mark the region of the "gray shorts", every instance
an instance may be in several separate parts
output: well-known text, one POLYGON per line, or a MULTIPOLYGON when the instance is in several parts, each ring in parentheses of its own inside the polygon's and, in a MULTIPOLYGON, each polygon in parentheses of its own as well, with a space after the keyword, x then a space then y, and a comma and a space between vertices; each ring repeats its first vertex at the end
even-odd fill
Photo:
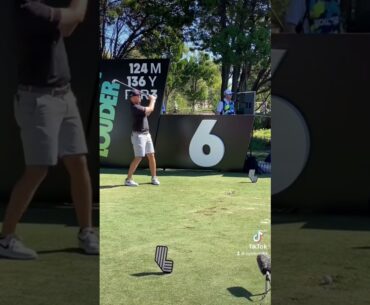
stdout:
POLYGON ((26 165, 43 165, 47 166, 56 165, 59 158, 70 155, 86 154, 88 152, 83 128, 75 97, 71 90, 69 90, 60 95, 54 95, 36 92, 32 91, 18 90, 14 104, 15 118, 20 128, 26 165))
POLYGON ((154 147, 150 133, 145 133, 133 132, 131 136, 131 143, 132 141, 135 157, 143 157, 147 154, 152 153, 154 153, 154 147))

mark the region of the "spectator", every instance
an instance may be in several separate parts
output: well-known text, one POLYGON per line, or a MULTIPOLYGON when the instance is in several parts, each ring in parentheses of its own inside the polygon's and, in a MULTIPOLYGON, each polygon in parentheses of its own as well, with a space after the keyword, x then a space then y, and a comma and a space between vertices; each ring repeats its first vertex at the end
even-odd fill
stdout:
POLYGON ((318 34, 341 33, 342 27, 341 0, 290 0, 286 15, 286 31, 293 33, 305 33, 318 34))
POLYGON ((234 102, 230 99, 232 99, 233 92, 230 90, 228 89, 224 91, 224 99, 218 103, 217 110, 217 114, 222 115, 235 115, 235 107, 234 102))

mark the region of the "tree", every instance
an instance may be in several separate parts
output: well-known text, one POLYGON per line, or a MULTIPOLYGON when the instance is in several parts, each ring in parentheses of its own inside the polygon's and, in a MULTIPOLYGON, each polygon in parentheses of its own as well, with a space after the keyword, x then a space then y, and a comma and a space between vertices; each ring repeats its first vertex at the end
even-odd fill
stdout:
POLYGON ((201 53, 194 53, 188 52, 176 61, 172 61, 170 72, 167 79, 166 94, 168 98, 167 109, 175 109, 175 102, 179 107, 179 100, 183 109, 186 105, 182 102, 186 99, 188 108, 193 113, 197 107, 204 108, 213 107, 218 98, 218 94, 221 83, 220 72, 219 66, 215 64, 208 54, 200 52, 201 53))
POLYGON ((207 53, 200 52, 200 53, 191 56, 187 61, 184 71, 185 79, 187 82, 184 92, 187 97, 189 101, 192 112, 194 112, 197 106, 205 106, 206 103, 209 102, 209 94, 211 93, 215 83, 217 83, 217 78, 219 78, 219 69, 217 65, 212 61, 207 53))
POLYGON ((221 73, 222 79, 221 94, 228 87, 230 77, 232 80, 232 89, 235 91, 245 91, 252 88, 259 90, 262 84, 267 84, 270 72, 269 68, 270 46, 270 25, 269 10, 270 8, 268 0, 205 0, 200 2, 197 11, 197 21, 189 30, 187 34, 194 42, 196 48, 211 52, 216 55, 216 60, 221 63, 221 73), (251 76, 256 67, 260 67, 262 72, 257 74, 255 78, 256 83, 250 84, 251 76))
POLYGON ((182 27, 189 25, 193 22, 194 14, 193 1, 185 0, 102 0, 100 9, 101 31, 100 43, 102 56, 113 58, 127 58, 133 50, 141 47, 145 50, 145 43, 149 41, 153 42, 153 38, 158 37, 157 42, 161 41, 165 37, 173 37, 175 33, 179 37, 182 33, 182 27))

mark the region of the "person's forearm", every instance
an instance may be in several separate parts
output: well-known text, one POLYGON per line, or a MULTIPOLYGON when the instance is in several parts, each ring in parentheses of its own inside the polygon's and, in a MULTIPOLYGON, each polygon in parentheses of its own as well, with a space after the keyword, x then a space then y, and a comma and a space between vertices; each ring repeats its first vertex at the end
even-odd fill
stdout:
POLYGON ((80 23, 84 20, 86 13, 88 0, 72 0, 69 7, 67 8, 62 8, 61 11, 61 20, 59 24, 59 27, 61 31, 64 36, 70 36, 78 25, 80 23))
POLYGON ((61 26, 66 25, 77 24, 83 22, 86 13, 88 0, 72 0, 69 7, 67 8, 61 8, 61 15, 62 15, 60 24, 61 26))
POLYGON ((149 105, 150 106, 146 107, 146 115, 149 115, 154 111, 155 103, 156 100, 155 97, 151 96, 149 96, 149 105))
POLYGON ((34 1, 30 1, 32 2, 27 2, 23 4, 20 5, 21 9, 25 10, 35 18, 34 20, 42 20, 46 22, 45 24, 49 25, 52 27, 56 27, 59 25, 61 18, 61 12, 59 8, 55 8, 47 5, 43 3, 34 1))

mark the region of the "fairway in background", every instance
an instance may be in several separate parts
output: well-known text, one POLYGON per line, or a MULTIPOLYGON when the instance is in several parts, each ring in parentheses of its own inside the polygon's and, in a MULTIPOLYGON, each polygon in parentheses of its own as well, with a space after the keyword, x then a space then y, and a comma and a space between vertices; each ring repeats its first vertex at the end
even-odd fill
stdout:
MULTIPOLYGON (((246 173, 225 173, 205 171, 186 171, 182 170, 159 172, 161 187, 150 185, 149 171, 139 171, 134 178, 141 185, 136 188, 123 187, 123 181, 127 174, 127 170, 108 170, 102 169, 100 182, 101 186, 101 281, 101 305, 174 305, 224 305, 243 304, 260 298, 252 295, 263 293, 265 283, 256 262, 257 253, 270 252, 270 177, 260 177, 257 183, 252 183, 246 173), (153 260, 153 251, 157 245, 168 245, 171 260, 176 261, 176 267, 171 275, 164 275, 153 260), (262 236, 258 243, 252 242, 256 233, 262 236), (251 244, 258 249, 251 249, 251 244)), ((262 303, 270 305, 270 294, 262 303)))

